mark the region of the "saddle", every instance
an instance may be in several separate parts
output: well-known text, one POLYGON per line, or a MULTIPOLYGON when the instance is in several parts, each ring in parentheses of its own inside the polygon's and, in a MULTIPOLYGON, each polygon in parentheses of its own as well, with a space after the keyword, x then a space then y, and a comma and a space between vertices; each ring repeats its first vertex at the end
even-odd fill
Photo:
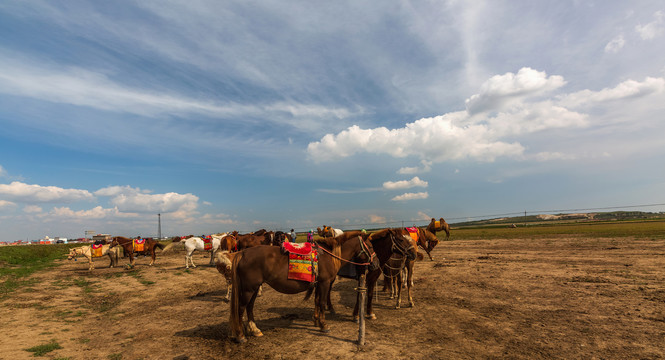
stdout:
POLYGON ((91 257, 99 257, 103 256, 103 245, 101 244, 92 244, 91 247, 91 257))
POLYGON ((407 227, 406 229, 409 233, 409 234, 415 243, 419 242, 418 241, 418 236, 419 232, 417 227, 407 227))
POLYGON ((205 251, 212 250, 212 237, 203 237, 202 240, 204 244, 204 249, 205 251))
POLYGON ((313 248, 312 244, 308 242, 304 243, 296 243, 284 242, 281 247, 283 252, 287 252, 289 257, 288 274, 287 279, 294 280, 306 281, 311 283, 316 281, 318 270, 318 254, 317 250, 313 248))
POLYGON ((143 252, 145 248, 145 239, 134 239, 133 242, 133 251, 136 252, 143 252))

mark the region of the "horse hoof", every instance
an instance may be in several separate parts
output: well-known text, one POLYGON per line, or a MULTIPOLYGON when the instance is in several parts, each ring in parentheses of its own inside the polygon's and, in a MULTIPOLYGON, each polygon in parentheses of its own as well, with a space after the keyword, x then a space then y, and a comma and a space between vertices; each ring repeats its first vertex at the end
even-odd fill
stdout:
POLYGON ((252 335, 256 337, 260 337, 263 336, 263 333, 259 330, 252 332, 252 335))
POLYGON ((326 326, 326 327, 321 328, 321 332, 325 333, 329 333, 330 331, 329 327, 326 326))
POLYGON ((359 317, 356 315, 353 316, 353 320, 355 323, 359 323, 359 317))
POLYGON ((240 338, 233 338, 234 342, 241 344, 247 342, 247 339, 244 337, 240 338))
POLYGON ((366 319, 370 320, 374 320, 376 319, 376 315, 374 314, 370 314, 366 316, 366 319))

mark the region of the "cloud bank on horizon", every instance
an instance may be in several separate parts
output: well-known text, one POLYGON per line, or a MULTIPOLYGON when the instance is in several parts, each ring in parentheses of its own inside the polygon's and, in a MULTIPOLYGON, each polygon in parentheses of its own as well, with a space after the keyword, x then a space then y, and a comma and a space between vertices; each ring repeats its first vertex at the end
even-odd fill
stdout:
POLYGON ((470 3, 449 0, 438 4, 397 3, 384 7, 352 3, 286 5, 278 2, 220 4, 204 0, 193 2, 126 2, 122 9, 81 0, 57 6, 47 1, 9 1, 0 5, 0 29, 14 35, 0 40, 0 224, 7 231, 0 242, 47 233, 81 234, 86 226, 124 234, 154 233, 154 214, 165 214, 174 233, 206 233, 236 229, 250 231, 256 227, 305 229, 322 224, 388 223, 395 220, 423 221, 431 217, 460 217, 526 208, 541 208, 585 204, 600 206, 647 203, 662 190, 664 170, 650 165, 665 153, 661 136, 665 128, 665 48, 656 45, 665 37, 665 9, 658 1, 604 2, 602 12, 596 3, 562 2, 546 7, 528 2, 481 1, 470 3), (534 183, 551 189, 552 194, 541 197, 534 183))

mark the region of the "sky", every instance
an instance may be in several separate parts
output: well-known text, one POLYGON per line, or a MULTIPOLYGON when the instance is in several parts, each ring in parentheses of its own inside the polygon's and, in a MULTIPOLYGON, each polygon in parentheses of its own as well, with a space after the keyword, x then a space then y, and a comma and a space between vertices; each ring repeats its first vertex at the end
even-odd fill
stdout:
POLYGON ((662 1, 481 1, 221 1, 208 0, 74 1, 4 0, 0 8, 0 241, 33 240, 45 237, 83 238, 86 231, 127 236, 157 236, 159 219, 163 236, 265 229, 306 231, 325 224, 344 229, 418 224, 442 217, 450 223, 525 212, 530 214, 580 209, 665 211, 665 6, 662 1))

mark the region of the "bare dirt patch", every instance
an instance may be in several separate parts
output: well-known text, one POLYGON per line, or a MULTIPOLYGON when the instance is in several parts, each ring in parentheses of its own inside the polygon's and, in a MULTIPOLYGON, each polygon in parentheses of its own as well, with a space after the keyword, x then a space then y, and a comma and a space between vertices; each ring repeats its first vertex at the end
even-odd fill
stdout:
POLYGON ((224 358, 265 359, 297 359, 307 357, 331 359, 490 358, 576 358, 665 358, 665 261, 665 240, 626 238, 552 238, 544 239, 512 239, 455 241, 441 242, 433 253, 435 260, 418 262, 415 267, 414 308, 394 309, 394 302, 381 295, 375 306, 377 320, 367 321, 367 344, 363 348, 356 345, 358 327, 351 318, 355 297, 353 280, 341 279, 336 282, 332 296, 338 313, 326 316, 332 332, 323 334, 312 323, 313 305, 302 301, 303 295, 282 295, 267 287, 256 303, 257 324, 265 335, 241 345, 232 343, 228 336, 228 303, 224 301, 227 283, 215 269, 206 265, 210 255, 195 252, 196 269, 184 270, 184 254, 158 254, 156 266, 148 267, 149 259, 138 258, 136 269, 106 268, 107 260, 98 260, 94 271, 88 272, 86 263, 63 261, 62 266, 33 275, 34 284, 20 289, 0 303, 0 330, 4 336, 0 343, 0 359, 32 358, 25 349, 55 341, 62 347, 45 354, 43 358, 100 359, 201 359, 224 358))

